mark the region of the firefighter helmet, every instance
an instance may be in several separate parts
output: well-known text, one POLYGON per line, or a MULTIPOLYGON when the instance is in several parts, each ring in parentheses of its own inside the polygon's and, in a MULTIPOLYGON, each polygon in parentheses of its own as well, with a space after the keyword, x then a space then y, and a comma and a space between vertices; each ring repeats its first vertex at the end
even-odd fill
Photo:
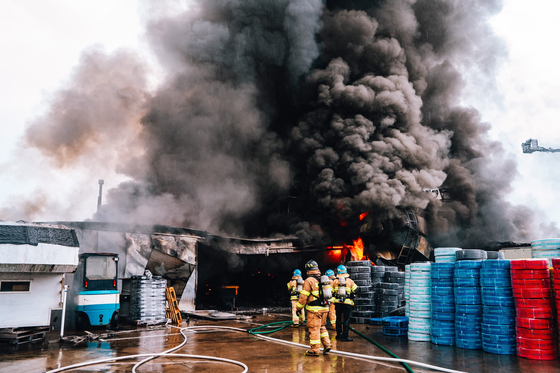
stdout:
POLYGON ((330 269, 326 271, 325 274, 325 275, 331 277, 329 276, 334 276, 334 271, 330 269))
POLYGON ((337 268, 337 274, 343 274, 347 273, 347 268, 343 265, 339 265, 337 268))
POLYGON ((300 270, 299 269, 295 269, 293 273, 293 276, 301 276, 302 274, 300 270))
POLYGON ((307 271, 316 270, 318 269, 318 265, 316 261, 312 260, 309 260, 305 265, 306 272, 307 271))

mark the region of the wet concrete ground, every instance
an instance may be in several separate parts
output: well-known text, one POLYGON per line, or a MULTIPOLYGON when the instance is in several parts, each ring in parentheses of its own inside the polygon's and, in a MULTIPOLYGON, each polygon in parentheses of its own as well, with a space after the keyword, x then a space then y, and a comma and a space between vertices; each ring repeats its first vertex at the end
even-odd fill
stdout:
MULTIPOLYGON (((188 330, 186 345, 172 353, 216 356, 239 361, 247 365, 249 372, 280 373, 293 372, 349 373, 366 372, 386 373, 405 372, 404 368, 396 362, 374 362, 359 358, 340 356, 333 353, 316 357, 304 356, 305 348, 282 344, 261 339, 248 333, 228 330, 188 330)), ((17 349, 0 346, 0 372, 18 373, 45 372, 66 366, 92 360, 144 353, 156 353, 163 352, 181 344, 184 340, 177 327, 154 327, 124 328, 116 332, 114 337, 87 342, 81 346, 74 346, 70 343, 51 343, 59 337, 54 332, 46 337, 52 341, 41 345, 20 345, 17 349)), ((514 355, 496 355, 477 350, 466 350, 450 346, 437 346, 427 342, 410 342, 404 337, 383 336, 381 327, 362 325, 352 325, 358 330, 404 359, 409 359, 450 369, 474 373, 560 373, 560 361, 541 362, 520 358, 514 355)), ((242 366, 201 359, 170 357, 159 357, 139 367, 137 372, 243 372, 242 366)), ((192 320, 183 323, 179 326, 225 326, 248 329, 264 324, 290 319, 285 315, 259 316, 249 320, 239 321, 220 321, 192 320)), ((373 344, 351 331, 354 342, 338 342, 333 338, 333 350, 376 356, 390 357, 373 344)), ((101 364, 69 370, 73 372, 131 372, 134 364, 142 359, 136 359, 106 364, 101 364)), ((307 345, 309 341, 306 329, 289 327, 266 336, 307 345)), ((432 370, 410 365, 415 372, 434 372, 432 370)), ((101 334, 108 331, 95 331, 101 334)), ((333 337, 336 332, 330 330, 333 337)))

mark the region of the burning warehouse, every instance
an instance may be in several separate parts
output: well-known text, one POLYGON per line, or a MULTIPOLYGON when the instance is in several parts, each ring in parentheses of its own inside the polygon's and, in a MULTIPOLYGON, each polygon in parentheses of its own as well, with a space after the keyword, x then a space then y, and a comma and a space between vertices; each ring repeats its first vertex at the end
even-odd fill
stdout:
MULTIPOLYGON (((488 89, 495 89, 494 73, 503 53, 502 43, 493 33, 487 20, 501 9, 500 1, 394 0, 355 1, 285 0, 233 1, 197 0, 187 12, 155 7, 146 12, 146 38, 157 61, 157 79, 152 75, 150 62, 132 51, 120 50, 109 53, 96 48, 87 49, 63 89, 55 94, 47 112, 28 125, 23 143, 61 168, 81 167, 87 175, 109 172, 120 177, 106 192, 107 199, 87 221, 69 221, 63 217, 25 220, 56 220, 57 229, 72 230, 80 246, 75 273, 64 274, 73 313, 88 311, 88 292, 97 291, 112 308, 94 321, 104 325, 111 322, 116 311, 123 319, 145 305, 131 299, 149 283, 160 294, 160 288, 173 287, 180 310, 187 313, 210 308, 223 309, 287 307, 292 296, 293 306, 325 307, 326 279, 315 298, 304 288, 289 294, 285 286, 297 269, 319 276, 315 270, 338 269, 332 287, 341 290, 342 307, 354 306, 364 322, 378 299, 381 307, 403 307, 406 269, 415 265, 418 294, 422 323, 430 323, 428 261, 434 261, 436 249, 472 248, 481 260, 484 244, 495 240, 529 242, 535 229, 532 212, 505 199, 516 169, 499 142, 492 140, 479 112, 462 101, 467 78, 487 82, 488 89), (348 288, 358 300, 345 296, 347 278, 348 288)), ((68 211, 46 197, 15 204, 19 207, 1 211, 7 220, 19 211, 68 211)), ((470 271, 471 293, 483 292, 470 271)), ((332 347, 322 340, 325 354, 332 347)), ((415 325, 425 332, 430 325, 415 325)))

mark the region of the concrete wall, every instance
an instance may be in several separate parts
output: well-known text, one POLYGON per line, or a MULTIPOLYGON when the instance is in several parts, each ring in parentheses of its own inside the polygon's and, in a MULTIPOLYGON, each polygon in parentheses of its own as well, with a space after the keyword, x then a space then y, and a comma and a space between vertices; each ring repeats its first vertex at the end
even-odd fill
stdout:
POLYGON ((50 323, 51 310, 61 308, 61 298, 63 274, 41 273, 0 273, 0 281, 31 281, 30 292, 0 292, 0 328, 17 327, 48 326, 50 323))
POLYGON ((527 248, 518 248, 502 249, 499 251, 504 253, 505 260, 506 259, 528 259, 532 258, 531 246, 527 248))

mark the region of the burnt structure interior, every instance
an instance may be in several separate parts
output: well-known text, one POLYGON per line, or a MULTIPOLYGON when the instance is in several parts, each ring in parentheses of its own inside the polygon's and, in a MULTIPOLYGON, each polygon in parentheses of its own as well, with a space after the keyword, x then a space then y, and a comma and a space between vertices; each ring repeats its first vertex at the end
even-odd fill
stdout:
POLYGON ((198 250, 198 282, 196 298, 196 309, 214 309, 229 311, 234 307, 233 299, 235 298, 235 308, 244 309, 267 307, 290 307, 289 294, 287 284, 291 279, 293 271, 297 268, 301 270, 304 278, 306 277, 304 266, 307 261, 312 259, 318 262, 322 274, 328 269, 335 269, 343 260, 342 255, 336 255, 330 251, 316 251, 297 253, 262 255, 236 255, 217 250, 200 243, 198 250), (238 286, 238 292, 235 296, 235 286, 238 286))

